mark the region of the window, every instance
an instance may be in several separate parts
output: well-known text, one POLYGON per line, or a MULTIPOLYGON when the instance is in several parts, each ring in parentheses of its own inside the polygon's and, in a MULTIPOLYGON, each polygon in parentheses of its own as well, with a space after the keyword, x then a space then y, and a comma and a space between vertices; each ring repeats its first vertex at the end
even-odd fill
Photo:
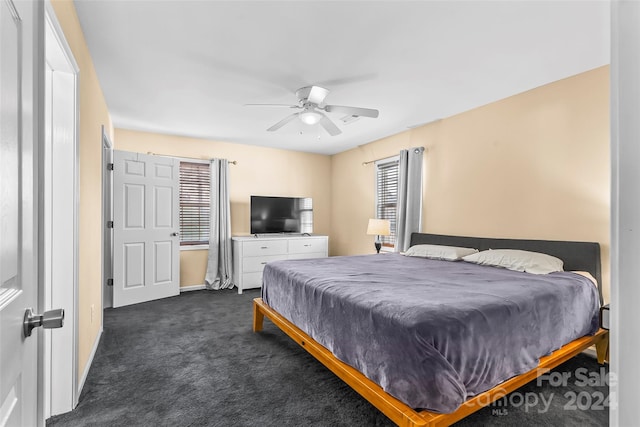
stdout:
POLYGON ((179 209, 180 231, 180 243, 182 246, 187 245, 209 244, 210 216, 210 168, 208 163, 184 162, 180 162, 180 205, 179 209))
POLYGON ((396 240, 396 228, 397 206, 399 167, 399 156, 376 162, 376 218, 381 219, 386 219, 390 221, 390 236, 380 236, 383 247, 393 248, 396 240))
POLYGON ((312 198, 299 198, 296 202, 297 204, 296 209, 300 215, 300 233, 313 233, 313 213, 312 198))

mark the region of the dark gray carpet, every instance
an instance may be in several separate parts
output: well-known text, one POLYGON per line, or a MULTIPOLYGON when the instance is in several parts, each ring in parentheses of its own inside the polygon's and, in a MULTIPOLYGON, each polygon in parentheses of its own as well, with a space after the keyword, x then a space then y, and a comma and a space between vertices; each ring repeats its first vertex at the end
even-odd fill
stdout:
MULTIPOLYGON (((254 334, 251 330, 253 298, 259 296, 259 290, 248 291, 239 296, 234 289, 214 292, 204 291, 191 292, 172 298, 105 311, 104 333, 77 407, 74 411, 48 419, 47 426, 390 426, 390 421, 266 319, 263 333, 254 334)), ((608 394, 608 386, 583 386, 580 368, 586 368, 595 375, 601 368, 591 357, 580 355, 555 370, 571 374, 566 386, 551 387, 547 380, 540 387, 534 381, 518 391, 520 395, 507 396, 505 405, 488 407, 460 422, 456 426, 563 426, 567 425, 608 426, 608 408, 596 403, 608 394), (551 402, 547 411, 540 397, 551 402), (539 404, 527 406, 524 402, 535 403, 536 398, 539 404)))

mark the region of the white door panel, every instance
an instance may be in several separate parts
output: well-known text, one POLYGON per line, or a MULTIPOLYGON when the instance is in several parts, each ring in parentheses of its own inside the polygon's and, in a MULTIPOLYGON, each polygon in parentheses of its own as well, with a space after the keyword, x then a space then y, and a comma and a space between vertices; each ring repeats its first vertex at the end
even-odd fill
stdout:
POLYGON ((176 159, 115 150, 114 155, 114 290, 114 307, 138 303, 179 294, 179 252, 178 219, 179 163, 176 159))
POLYGON ((145 186, 142 184, 128 184, 124 183, 124 198, 123 213, 125 220, 123 229, 127 231, 140 230, 145 230, 145 186))
POLYGON ((158 241, 154 242, 154 285, 166 284, 172 280, 172 270, 173 258, 172 254, 173 242, 169 240, 167 241, 158 241))
POLYGON ((173 216, 170 208, 173 203, 173 189, 170 187, 154 187, 154 206, 155 204, 154 213, 154 226, 157 228, 173 228, 173 216))
POLYGON ((144 266, 146 265, 145 260, 145 243, 124 243, 124 263, 125 261, 124 270, 124 277, 123 286, 128 289, 140 287, 144 286, 144 266))
POLYGON ((41 102, 39 88, 33 73, 41 67, 44 71, 42 58, 33 52, 40 52, 34 28, 42 17, 43 10, 41 2, 16 2, 1 0, 0 5, 0 426, 40 425, 44 421, 39 419, 38 396, 43 396, 38 387, 38 329, 29 339, 23 336, 22 323, 26 308, 38 309, 37 286, 38 275, 37 250, 36 242, 38 202, 35 197, 37 185, 34 155, 38 154, 39 146, 36 130, 40 128, 34 121, 34 100, 41 102))

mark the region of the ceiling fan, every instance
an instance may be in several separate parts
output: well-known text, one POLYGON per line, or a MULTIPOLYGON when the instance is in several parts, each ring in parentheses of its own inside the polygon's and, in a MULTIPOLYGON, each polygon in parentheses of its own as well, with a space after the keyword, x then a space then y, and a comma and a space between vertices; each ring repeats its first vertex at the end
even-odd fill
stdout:
POLYGON ((377 118, 380 111, 373 109, 347 106, 329 105, 323 103, 330 90, 316 85, 301 88, 296 91, 296 95, 298 99, 298 104, 294 105, 278 104, 244 104, 248 106, 281 106, 302 110, 286 117, 274 125, 267 129, 267 131, 276 131, 297 118, 308 125, 320 124, 331 136, 339 135, 342 131, 323 113, 334 113, 345 114, 347 119, 343 118, 343 122, 347 123, 356 118, 363 117, 377 118))

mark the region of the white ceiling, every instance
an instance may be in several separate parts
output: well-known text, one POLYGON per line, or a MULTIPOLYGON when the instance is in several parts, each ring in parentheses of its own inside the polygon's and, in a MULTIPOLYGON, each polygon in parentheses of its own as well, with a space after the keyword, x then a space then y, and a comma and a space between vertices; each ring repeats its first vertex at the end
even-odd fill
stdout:
POLYGON ((404 130, 408 127, 443 118, 609 63, 609 3, 605 1, 266 1, 133 1, 75 0, 78 14, 115 127, 328 154, 333 154, 404 130), (295 89, 314 84, 331 89, 325 103, 380 109, 379 119, 362 118, 345 126, 338 115, 328 114, 344 132, 332 138, 322 128, 295 121, 274 133, 265 130, 294 111, 283 107, 246 107, 246 103, 296 103, 295 89))

